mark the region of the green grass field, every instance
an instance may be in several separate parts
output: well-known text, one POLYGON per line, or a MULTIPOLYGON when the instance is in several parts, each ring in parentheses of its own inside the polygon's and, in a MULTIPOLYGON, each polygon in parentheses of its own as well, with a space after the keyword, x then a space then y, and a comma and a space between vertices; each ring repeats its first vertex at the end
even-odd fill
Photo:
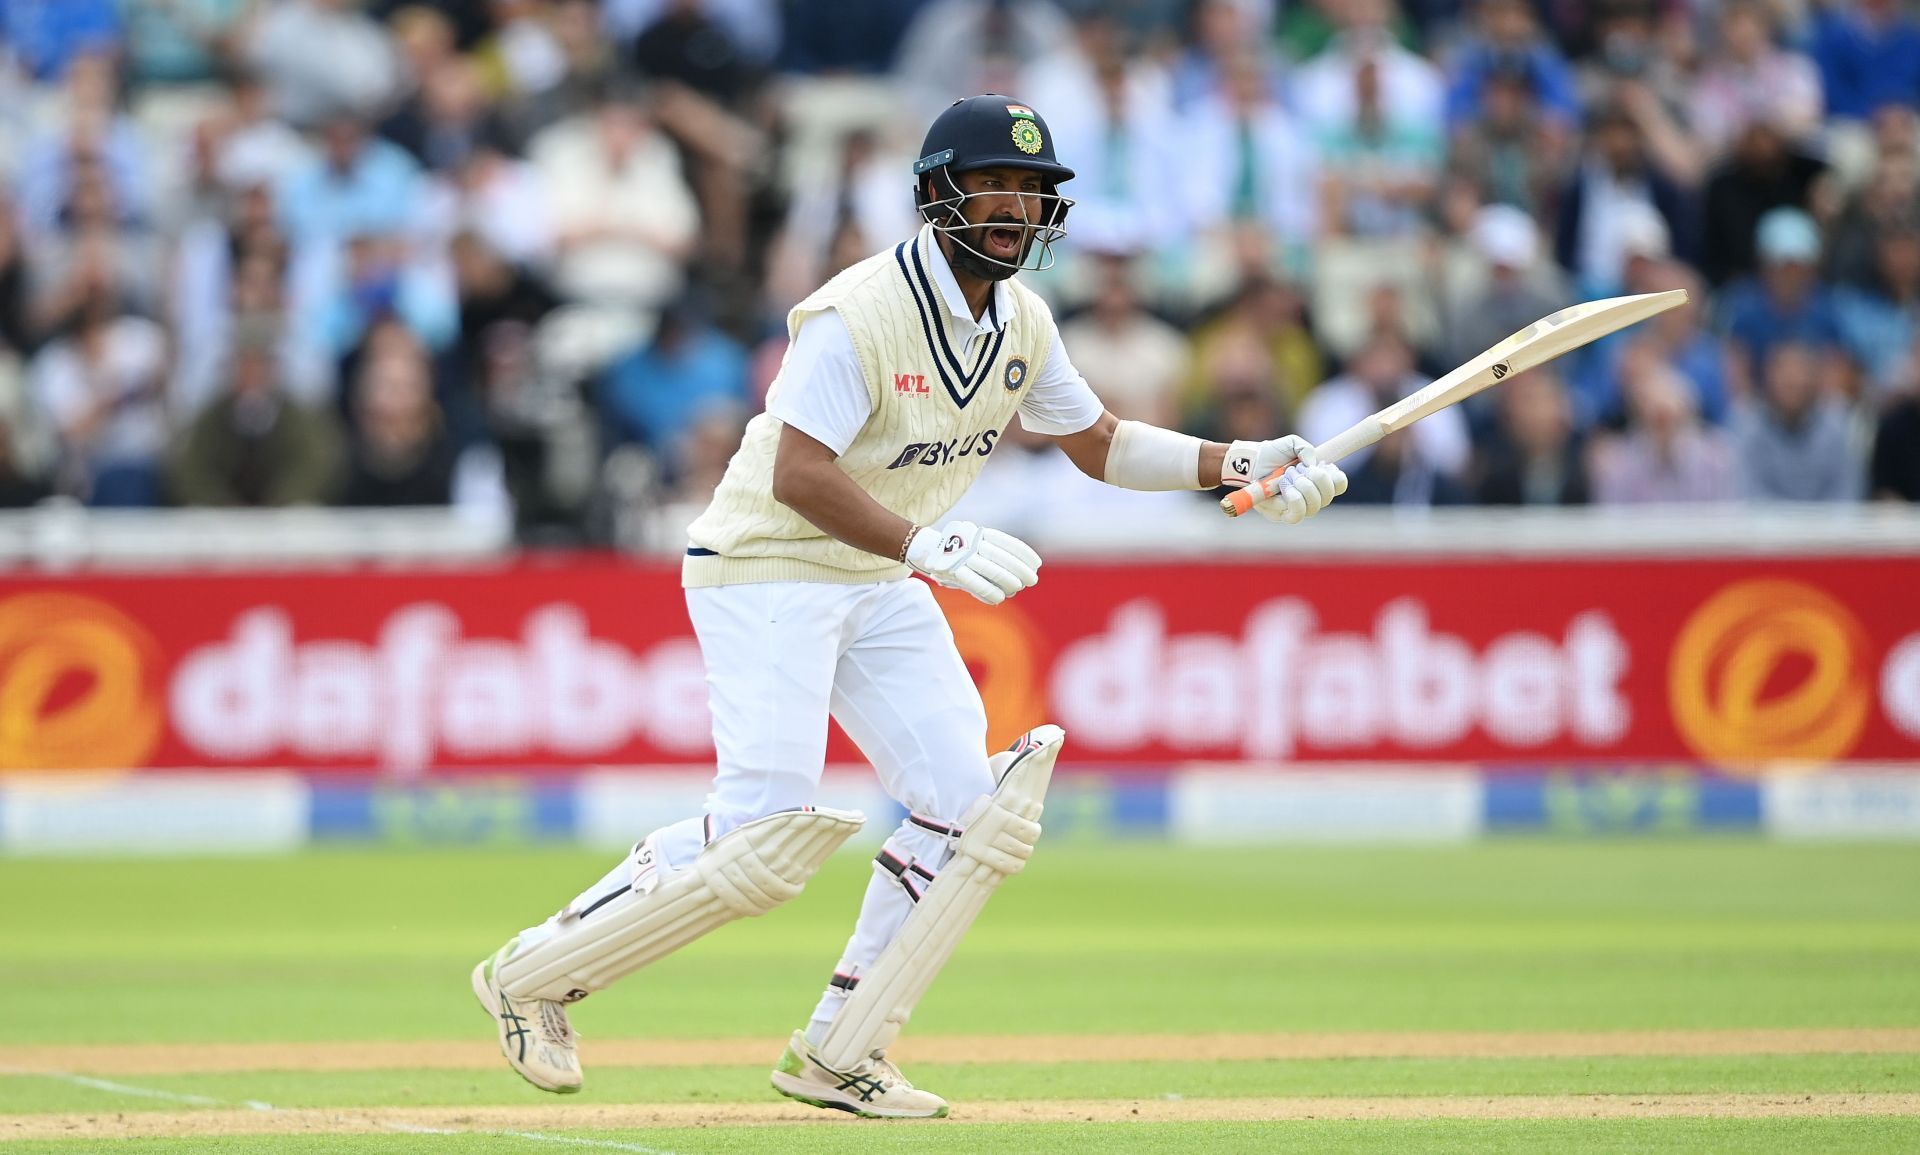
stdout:
POLYGON ((1576 843, 1501 841, 1460 848, 1196 850, 1149 844, 1047 846, 999 896, 919 1011, 898 1052, 910 1075, 956 1102, 950 1121, 868 1124, 786 1105, 764 1083, 787 1031, 802 1022, 844 940, 866 865, 858 855, 835 860, 801 899, 763 920, 731 927, 574 1009, 589 1081, 583 1095, 561 1101, 520 1084, 493 1050, 492 1030, 465 987, 471 963, 604 869, 607 855, 574 850, 322 851, 262 860, 0 861, 0 1152, 488 1152, 593 1149, 668 1152, 1401 1151, 1909 1151, 1920 1149, 1920 846, 1786 846, 1742 839, 1576 843))

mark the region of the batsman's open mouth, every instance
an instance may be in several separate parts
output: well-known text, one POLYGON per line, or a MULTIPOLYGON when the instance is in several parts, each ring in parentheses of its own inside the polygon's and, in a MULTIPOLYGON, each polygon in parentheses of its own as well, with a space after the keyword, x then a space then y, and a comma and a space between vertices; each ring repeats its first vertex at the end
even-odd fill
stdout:
POLYGON ((1009 260, 1013 259, 1019 254, 1022 238, 1022 229, 1011 227, 997 227, 986 230, 985 237, 988 254, 997 258, 1009 260))

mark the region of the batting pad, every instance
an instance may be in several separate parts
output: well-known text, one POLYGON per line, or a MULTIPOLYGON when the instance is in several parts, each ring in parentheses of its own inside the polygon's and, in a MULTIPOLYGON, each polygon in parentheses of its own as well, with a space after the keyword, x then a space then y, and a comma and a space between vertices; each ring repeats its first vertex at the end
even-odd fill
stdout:
POLYGON ((1005 770, 993 794, 981 797, 965 817, 954 853, 911 911, 899 932, 849 994, 817 1050, 821 1060, 837 1071, 851 1070, 889 1048, 917 1004, 1002 881, 1024 868, 1041 832, 1039 821, 1051 774, 1065 737, 1059 726, 1042 725, 1024 735, 1010 752, 997 753, 990 762, 996 771, 1005 770))
POLYGON ((495 969, 502 990, 514 997, 571 1002, 661 958, 735 919, 762 915, 795 897, 831 854, 864 825, 862 814, 821 808, 781 812, 746 823, 708 844, 689 867, 663 876, 651 836, 636 851, 633 887, 584 911, 563 911, 556 933, 516 953, 495 969))

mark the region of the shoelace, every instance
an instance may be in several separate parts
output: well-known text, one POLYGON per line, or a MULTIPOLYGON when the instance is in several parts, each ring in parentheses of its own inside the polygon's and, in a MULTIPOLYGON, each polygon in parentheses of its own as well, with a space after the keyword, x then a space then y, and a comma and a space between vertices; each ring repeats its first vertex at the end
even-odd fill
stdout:
POLYGON ((556 1042, 568 1045, 572 1040, 573 1032, 568 1020, 558 1003, 542 1000, 539 1005, 539 1017, 543 1033, 556 1042))

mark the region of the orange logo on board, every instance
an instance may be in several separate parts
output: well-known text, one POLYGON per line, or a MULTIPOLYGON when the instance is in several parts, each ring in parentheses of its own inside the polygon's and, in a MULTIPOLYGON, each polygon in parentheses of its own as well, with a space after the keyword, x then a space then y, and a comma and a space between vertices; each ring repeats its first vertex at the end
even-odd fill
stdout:
POLYGON ((119 770, 143 764, 158 743, 163 729, 163 698, 157 646, 144 628, 111 605, 94 598, 64 593, 33 593, 0 601, 0 770, 119 770))
POLYGON ((1867 638, 1859 622, 1844 605, 1812 586, 1788 580, 1754 579, 1729 585, 1701 604, 1681 629, 1669 659, 1669 697, 1675 724, 1688 746, 1706 761, 1725 764, 1827 760, 1851 752, 1864 727, 1872 699, 1872 680, 1867 667, 1867 638))

